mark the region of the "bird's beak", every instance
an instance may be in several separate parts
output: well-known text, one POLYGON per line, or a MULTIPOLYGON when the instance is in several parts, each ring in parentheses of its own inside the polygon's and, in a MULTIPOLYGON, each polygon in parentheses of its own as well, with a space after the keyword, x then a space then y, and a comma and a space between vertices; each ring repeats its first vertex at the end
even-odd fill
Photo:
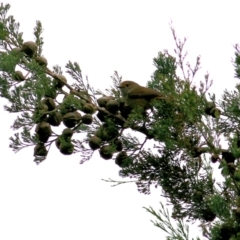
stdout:
POLYGON ((117 88, 124 88, 121 86, 117 86, 117 88))

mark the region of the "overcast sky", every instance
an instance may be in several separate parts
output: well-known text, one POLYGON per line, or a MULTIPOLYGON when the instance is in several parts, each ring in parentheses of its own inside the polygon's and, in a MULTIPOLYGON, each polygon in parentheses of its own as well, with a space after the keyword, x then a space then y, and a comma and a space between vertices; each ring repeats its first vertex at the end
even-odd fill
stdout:
MULTIPOLYGON (((186 48, 189 54, 189 61, 194 63, 196 56, 201 55, 202 69, 197 76, 196 80, 202 80, 204 75, 208 71, 214 82, 212 90, 220 96, 224 88, 233 88, 236 82, 231 60, 234 55, 233 45, 240 42, 239 24, 240 20, 239 11, 240 5, 239 1, 213 1, 190 1, 116 0, 40 1, 12 0, 3 3, 11 3, 10 13, 20 22, 24 40, 29 41, 34 40, 32 32, 37 19, 42 22, 44 30, 43 36, 45 41, 43 55, 48 59, 49 67, 58 64, 64 67, 68 60, 76 61, 80 64, 84 76, 88 75, 90 84, 103 90, 111 84, 111 76, 116 69, 126 80, 133 80, 145 85, 154 70, 152 60, 160 50, 167 49, 173 54, 174 43, 169 26, 171 20, 179 38, 188 37, 186 48)), ((15 155, 9 147, 9 138, 13 133, 10 128, 15 116, 3 111, 1 107, 1 133, 0 137, 1 147, 0 170, 0 239, 9 240, 21 239, 28 240, 68 239, 75 240, 79 239, 90 240, 94 239, 115 240, 125 239, 152 240, 163 239, 163 233, 149 222, 153 217, 144 210, 143 206, 151 206, 158 210, 160 198, 160 189, 154 190, 150 196, 144 196, 138 192, 135 184, 127 184, 113 188, 101 180, 109 178, 117 180, 119 168, 113 161, 106 161, 100 158, 97 152, 90 161, 82 165, 78 164, 80 159, 78 154, 71 156, 63 156, 53 146, 47 160, 38 166, 33 161, 33 149, 25 149, 15 155)), ((0 99, 1 106, 5 101, 0 99)))

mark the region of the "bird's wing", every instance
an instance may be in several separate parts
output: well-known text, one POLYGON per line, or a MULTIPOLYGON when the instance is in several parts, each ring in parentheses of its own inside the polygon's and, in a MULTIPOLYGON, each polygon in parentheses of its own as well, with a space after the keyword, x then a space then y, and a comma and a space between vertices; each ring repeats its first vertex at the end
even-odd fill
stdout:
POLYGON ((131 98, 151 98, 160 97, 162 96, 159 91, 149 88, 146 88, 142 87, 140 91, 140 89, 135 90, 135 89, 129 92, 128 97, 131 98))

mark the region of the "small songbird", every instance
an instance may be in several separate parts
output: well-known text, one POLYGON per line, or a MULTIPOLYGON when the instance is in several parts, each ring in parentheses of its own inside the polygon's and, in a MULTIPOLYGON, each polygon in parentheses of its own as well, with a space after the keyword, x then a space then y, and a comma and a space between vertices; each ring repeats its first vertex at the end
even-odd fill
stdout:
POLYGON ((160 99, 164 98, 160 92, 159 91, 141 86, 137 83, 136 82, 127 80, 127 81, 120 82, 122 83, 117 87, 120 89, 121 93, 126 105, 132 108, 139 106, 145 109, 146 110, 151 108, 151 101, 154 99, 160 99))

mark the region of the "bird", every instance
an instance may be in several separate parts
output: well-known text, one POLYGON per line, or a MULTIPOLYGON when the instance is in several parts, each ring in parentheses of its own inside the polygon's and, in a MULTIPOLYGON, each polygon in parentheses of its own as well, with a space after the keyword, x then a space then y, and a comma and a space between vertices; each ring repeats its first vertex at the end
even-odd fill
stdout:
POLYGON ((133 81, 127 80, 122 82, 121 82, 119 86, 117 87, 120 89, 122 97, 125 103, 125 105, 130 107, 131 108, 135 108, 138 106, 142 107, 145 111, 146 110, 151 108, 151 101, 155 99, 164 99, 163 95, 158 91, 150 88, 144 87, 133 81))

